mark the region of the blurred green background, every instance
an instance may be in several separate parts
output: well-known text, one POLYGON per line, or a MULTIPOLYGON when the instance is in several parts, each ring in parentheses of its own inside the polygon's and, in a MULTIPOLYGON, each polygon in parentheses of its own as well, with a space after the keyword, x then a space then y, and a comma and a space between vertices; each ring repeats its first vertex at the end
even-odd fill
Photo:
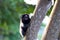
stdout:
MULTIPOLYGON (((32 13, 33 13, 35 6, 36 5, 29 5, 24 2, 24 0, 0 0, 0 40, 21 40, 21 37, 19 31, 20 17, 21 15, 27 13, 27 14, 32 13)), ((47 14, 48 16, 50 14, 51 10, 52 9, 50 9, 47 14)), ((46 25, 42 23, 42 26, 44 27, 46 25)), ((39 34, 40 36, 37 37, 40 38, 41 35, 39 32, 38 36, 39 34)), ((44 29, 45 28, 43 28, 43 29, 44 29)))
POLYGON ((19 29, 20 17, 22 14, 27 13, 33 12, 35 6, 25 4, 24 0, 0 0, 0 40, 21 40, 20 33, 19 34, 19 29))

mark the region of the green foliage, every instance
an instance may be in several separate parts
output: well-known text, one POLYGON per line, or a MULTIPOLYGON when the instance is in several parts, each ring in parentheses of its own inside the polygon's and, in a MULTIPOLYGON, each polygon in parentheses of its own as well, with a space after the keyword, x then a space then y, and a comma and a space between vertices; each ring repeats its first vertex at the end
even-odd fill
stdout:
POLYGON ((49 16, 52 10, 53 6, 49 9, 51 10, 48 10, 47 15, 49 16))
POLYGON ((26 3, 20 4, 22 3, 16 5, 20 7, 15 8, 17 9, 15 10, 20 13, 24 13, 22 14, 26 13, 30 13, 33 12, 33 11, 35 7, 35 6, 24 4, 26 3))
MULTIPOLYGON (((9 40, 21 40, 20 37, 21 39, 19 32, 19 28, 20 16, 22 14, 29 13, 33 12, 33 11, 35 7, 35 6, 25 4, 24 1, 25 0, 1 0, 0 3, 0 28, 4 28, 3 29, 2 33, 3 32, 2 34, 4 35, 4 39, 9 40)), ((1 31, 0 30, 0 32, 1 32, 1 31)))
POLYGON ((28 13, 33 12, 34 8, 34 6, 25 4, 26 3, 22 3, 21 4, 22 0, 16 0, 18 1, 14 0, 5 0, 1 3, 0 8, 0 15, 1 23, 2 23, 6 22, 7 24, 16 23, 17 23, 17 20, 19 23, 19 13, 23 14, 21 13, 25 14, 23 13, 28 13))

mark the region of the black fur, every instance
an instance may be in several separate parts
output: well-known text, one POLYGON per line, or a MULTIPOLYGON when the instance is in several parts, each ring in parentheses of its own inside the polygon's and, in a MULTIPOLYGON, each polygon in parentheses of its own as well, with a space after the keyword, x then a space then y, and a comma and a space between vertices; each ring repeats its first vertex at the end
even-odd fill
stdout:
POLYGON ((22 35, 25 36, 26 34, 26 32, 28 28, 30 25, 30 23, 31 19, 30 19, 28 14, 24 14, 23 16, 22 14, 21 20, 22 18, 22 22, 24 26, 20 28, 22 28, 22 35))

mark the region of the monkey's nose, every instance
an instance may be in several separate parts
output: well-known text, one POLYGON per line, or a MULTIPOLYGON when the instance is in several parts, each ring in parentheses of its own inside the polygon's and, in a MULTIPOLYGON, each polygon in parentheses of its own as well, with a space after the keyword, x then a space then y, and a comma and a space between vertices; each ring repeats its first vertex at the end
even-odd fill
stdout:
POLYGON ((28 20, 28 18, 25 18, 25 20, 28 20))

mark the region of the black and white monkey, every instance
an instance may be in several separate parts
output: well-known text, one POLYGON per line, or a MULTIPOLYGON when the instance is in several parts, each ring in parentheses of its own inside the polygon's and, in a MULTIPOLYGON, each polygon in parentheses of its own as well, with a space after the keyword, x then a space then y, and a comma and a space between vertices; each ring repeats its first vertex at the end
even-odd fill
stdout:
POLYGON ((34 15, 32 14, 24 14, 21 16, 20 23, 20 33, 23 38, 26 34, 26 32, 30 25, 31 17, 34 15))

